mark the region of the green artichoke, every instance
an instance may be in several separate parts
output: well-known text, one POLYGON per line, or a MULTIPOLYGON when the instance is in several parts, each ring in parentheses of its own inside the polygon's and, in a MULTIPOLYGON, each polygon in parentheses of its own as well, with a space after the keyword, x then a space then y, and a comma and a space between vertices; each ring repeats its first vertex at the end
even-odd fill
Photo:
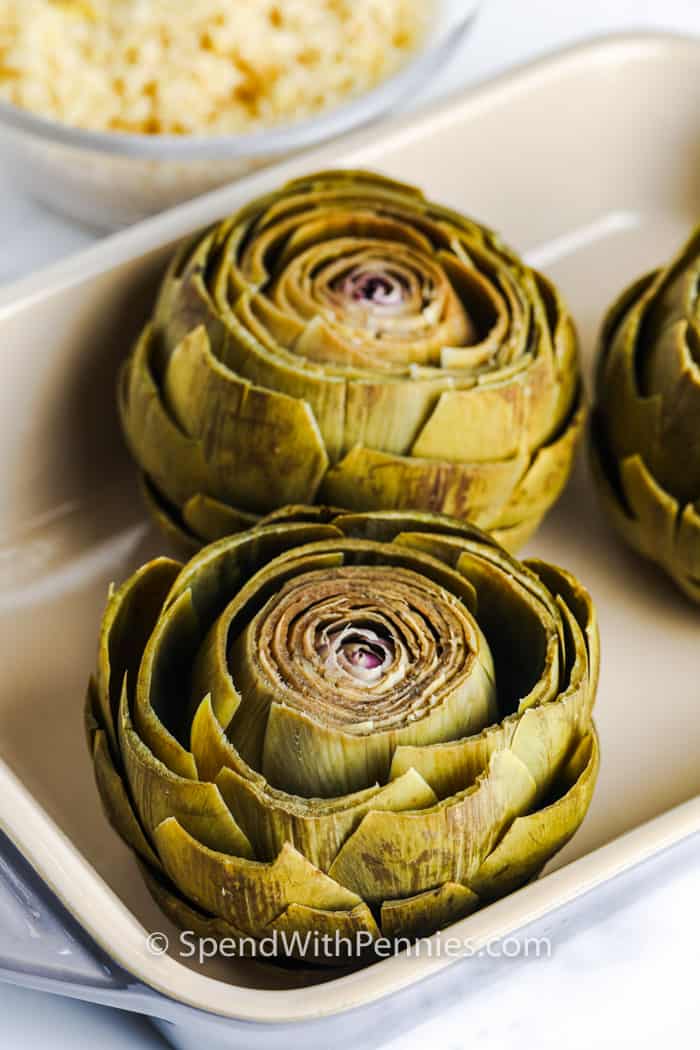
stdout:
MULTIPOLYGON (((86 722, 99 792, 110 822, 138 856, 153 896, 176 923, 203 936, 261 939, 275 933, 366 939, 412 937, 432 932, 532 879, 579 827, 591 800, 598 768, 598 746, 591 716, 598 678, 599 646, 595 613, 587 592, 567 572, 541 562, 518 563, 488 536, 456 519, 419 512, 336 513, 320 507, 282 509, 259 525, 203 548, 186 566, 163 557, 146 564, 109 598, 100 635, 97 673, 89 685, 86 722)), ((341 962, 333 951, 319 959, 313 949, 294 949, 321 962, 341 962)))
POLYGON ((155 312, 122 373, 119 398, 124 430, 157 521, 191 550, 250 525, 282 505, 323 503, 356 510, 415 509, 445 512, 491 530, 512 551, 532 533, 565 484, 583 420, 577 346, 571 318, 555 287, 522 263, 492 232, 452 211, 429 202, 415 189, 366 173, 336 172, 310 176, 258 200, 180 249, 165 276, 155 312))
POLYGON ((698 229, 668 267, 646 275, 633 284, 612 307, 603 326, 596 377, 596 404, 591 429, 591 444, 594 473, 604 508, 620 535, 641 554, 659 564, 691 599, 700 602, 700 233, 698 229))

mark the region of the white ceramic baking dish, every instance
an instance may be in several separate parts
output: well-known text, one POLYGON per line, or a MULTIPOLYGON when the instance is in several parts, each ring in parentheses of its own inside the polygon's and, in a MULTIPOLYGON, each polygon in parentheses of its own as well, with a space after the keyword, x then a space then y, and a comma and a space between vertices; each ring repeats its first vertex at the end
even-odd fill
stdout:
MULTIPOLYGON (((100 810, 81 728, 83 691, 94 660, 97 625, 109 581, 122 578, 160 545, 146 522, 112 406, 115 370, 145 315, 158 274, 175 241, 293 175, 330 165, 369 166, 422 185, 432 196, 489 222, 561 284, 580 326, 586 371, 590 370, 594 337, 606 304, 636 275, 668 258, 700 214, 700 42, 665 36, 633 36, 586 44, 507 76, 409 120, 354 137, 226 188, 127 231, 37 276, 0 291, 0 344, 4 365, 0 396, 0 825, 63 904, 69 949, 49 964, 12 958, 14 940, 0 946, 0 968, 8 977, 138 1009, 183 1024, 218 1013, 216 1046, 283 1046, 292 1027, 308 1045, 330 1046, 332 1032, 365 1031, 342 1012, 362 1007, 369 1022, 379 998, 388 1012, 414 982, 445 970, 454 959, 444 955, 397 956, 347 976, 286 973, 245 962, 220 961, 201 967, 148 951, 147 932, 161 931, 178 938, 149 899, 129 852, 109 828, 100 810), (84 949, 82 929, 101 947, 84 949)), ((569 567, 587 584, 599 605, 604 663, 596 713, 604 761, 594 803, 581 831, 540 881, 458 923, 451 932, 475 946, 505 936, 700 828, 699 614, 652 569, 618 545, 601 519, 583 456, 567 492, 528 550, 569 567)), ((35 898, 15 878, 18 857, 9 852, 5 874, 23 900, 35 898)))

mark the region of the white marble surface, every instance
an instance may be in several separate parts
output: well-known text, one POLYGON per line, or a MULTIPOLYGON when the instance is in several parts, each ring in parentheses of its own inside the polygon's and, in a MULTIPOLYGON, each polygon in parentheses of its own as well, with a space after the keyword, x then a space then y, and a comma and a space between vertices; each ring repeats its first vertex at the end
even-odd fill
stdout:
MULTIPOLYGON (((399 1036, 383 1033, 387 1050, 411 1050, 438 1045, 444 1050, 520 1049, 529 1046, 574 1050, 651 1050, 663 1043, 689 1048, 700 1045, 695 992, 700 954, 700 909, 697 889, 700 878, 700 839, 695 839, 580 901, 551 925, 552 949, 550 958, 472 960, 463 1000, 457 1000, 439 1021, 422 1022, 424 1001, 430 990, 415 990, 415 1027, 399 1036)), ((700 0, 486 0, 484 11, 466 45, 432 89, 432 95, 481 79, 523 60, 594 33, 644 27, 677 30, 700 35, 700 0)), ((0 1046, 5 1050, 65 1050, 97 1046, 104 1050, 153 1050, 166 1044, 143 1019, 0 985, 0 1046)), ((3 174, 0 156, 0 282, 8 281, 92 242, 94 236, 28 202, 3 174)), ((535 933, 550 932, 546 924, 535 933)))

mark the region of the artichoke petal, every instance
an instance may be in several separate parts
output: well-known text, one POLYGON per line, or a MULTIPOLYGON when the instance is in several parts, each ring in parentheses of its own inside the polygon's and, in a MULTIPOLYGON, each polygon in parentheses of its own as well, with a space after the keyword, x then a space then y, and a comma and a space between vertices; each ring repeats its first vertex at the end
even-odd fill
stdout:
POLYGON ((676 536, 676 553, 681 565, 685 567, 685 572, 679 582, 689 596, 696 600, 700 597, 700 500, 694 504, 686 506, 681 516, 676 536))
POLYGON ((195 494, 182 507, 182 519, 189 533, 203 537, 208 543, 248 528, 256 523, 257 519, 255 515, 235 508, 229 504, 202 494, 195 494))
MULTIPOLYGON (((587 412, 580 395, 576 409, 564 431, 556 436, 551 442, 540 447, 531 463, 517 485, 507 505, 493 526, 494 531, 505 530, 532 523, 532 531, 543 517, 552 498, 558 499, 562 492, 571 472, 577 447, 586 421, 587 412)), ((513 549, 507 544, 507 549, 513 549)))
POLYGON ((168 608, 158 621, 144 650, 137 680, 134 710, 134 722, 140 737, 158 759, 172 771, 184 778, 197 780, 197 769, 192 754, 176 739, 186 712, 187 698, 182 689, 186 669, 195 657, 200 637, 200 625, 194 609, 191 591, 184 591, 168 608))
POLYGON ((120 710, 119 741, 128 783, 135 810, 150 837, 163 821, 171 817, 176 818, 189 833, 208 846, 240 856, 250 857, 254 854, 251 844, 238 825, 214 784, 184 778, 173 772, 151 753, 135 731, 131 719, 127 689, 125 677, 120 710))
POLYGON ((132 454, 154 485, 173 504, 180 505, 194 494, 207 490, 207 467, 201 443, 183 432, 166 410, 152 371, 154 336, 152 327, 148 326, 121 373, 119 395, 119 409, 125 436, 132 454))
POLYGON ((140 864, 141 872, 148 889, 153 898, 164 913, 181 930, 194 933, 199 939, 212 938, 219 942, 229 939, 240 944, 244 949, 244 940, 250 936, 223 919, 200 910, 190 901, 185 900, 174 888, 162 871, 159 873, 145 864, 140 864))
POLYGON ((185 526, 180 510, 172 504, 158 491, 153 483, 146 475, 142 474, 139 479, 141 492, 144 503, 152 518, 168 541, 170 545, 184 556, 191 556, 201 548, 201 540, 185 526))
POLYGON ((473 786, 427 810, 408 813, 369 813, 343 846, 329 870, 331 876, 370 902, 391 898, 412 896, 447 882, 469 882, 505 830, 518 815, 527 811, 535 798, 536 786, 525 765, 507 749, 492 754, 487 771, 481 775, 473 786))
POLYGON ((154 836, 159 855, 170 878, 199 906, 251 935, 263 935, 269 924, 283 914, 291 904, 303 905, 325 911, 351 911, 363 902, 359 896, 319 870, 287 842, 273 862, 265 863, 223 853, 209 848, 188 833, 174 817, 169 817, 156 828, 154 836))
POLYGON ((132 848, 143 860, 156 869, 160 868, 160 862, 136 817, 121 776, 117 773, 112 760, 107 740, 103 731, 98 731, 95 735, 92 756, 94 764, 96 782, 104 810, 111 824, 126 844, 132 848))
POLYGON ((239 378, 213 355, 205 329, 201 326, 187 335, 169 357, 163 391, 166 403, 184 431, 196 440, 205 464, 208 486, 200 485, 192 494, 208 491, 215 497, 254 512, 266 509, 270 500, 275 504, 312 501, 328 464, 328 457, 313 413, 306 402, 252 384, 239 378), (261 492, 262 501, 253 495, 261 492))
POLYGON ((495 899, 518 888, 537 875, 550 858, 569 841, 580 825, 589 806, 598 773, 599 757, 597 737, 593 731, 582 741, 562 774, 564 793, 548 806, 527 815, 518 817, 469 882, 471 888, 484 900, 495 899))
POLYGON ((352 795, 344 797, 341 809, 340 802, 333 808, 323 806, 324 800, 308 800, 307 806, 301 807, 294 796, 270 790, 264 792, 256 783, 225 767, 217 777, 216 783, 229 807, 254 844, 257 857, 270 860, 277 855, 285 842, 289 842, 322 871, 328 871, 343 843, 369 810, 398 812, 430 807, 438 801, 434 793, 416 770, 411 770, 385 786, 365 789, 355 802, 352 795))
MULTIPOLYGON (((283 944, 287 958, 318 964, 342 965, 345 961, 357 961, 352 949, 360 936, 373 940, 379 937, 379 931, 369 908, 364 903, 346 911, 330 911, 303 905, 293 904, 269 923, 262 936, 277 936, 283 944)), ((247 958, 251 965, 258 947, 251 936, 224 919, 202 911, 183 898, 151 870, 142 864, 142 872, 148 888, 156 902, 176 926, 208 941, 213 940, 225 945, 228 952, 236 945, 239 957, 247 958)))
POLYGON ((426 891, 412 897, 382 902, 380 923, 383 935, 393 939, 404 938, 413 939, 431 935, 436 931, 471 914, 478 909, 481 903, 478 895, 469 888, 459 883, 448 882, 438 888, 426 891))
POLYGON ((201 623, 209 623, 216 619, 228 604, 230 595, 236 593, 241 585, 269 561, 288 550, 339 535, 339 530, 330 523, 300 521, 271 523, 232 537, 227 537, 210 545, 188 563, 176 579, 165 603, 170 604, 186 591, 191 591, 194 609, 201 623))
POLYGON ((357 962, 358 952, 356 947, 364 945, 364 951, 371 955, 366 939, 377 940, 381 934, 370 908, 365 904, 359 904, 349 910, 329 910, 293 903, 279 916, 269 924, 268 929, 285 938, 287 949, 285 954, 311 962, 341 965, 345 962, 357 962))
POLYGON ((465 725, 462 711, 467 707, 476 724, 480 724, 492 705, 491 692, 492 682, 482 670, 471 676, 468 697, 460 692, 425 718, 401 729, 361 736, 329 731, 299 713, 279 704, 273 704, 270 709, 265 739, 266 750, 263 765, 266 775, 272 783, 286 784, 288 791, 307 790, 324 797, 345 791, 353 791, 372 780, 374 773, 386 779, 394 752, 412 740, 421 739, 427 743, 448 733, 454 724, 465 725), (296 760, 294 771, 289 770, 292 757, 296 760), (294 741, 294 751, 289 745, 290 739, 294 741))
MULTIPOLYGON (((558 566, 554 566, 537 559, 528 559, 524 564, 534 572, 556 598, 559 606, 565 614, 571 628, 574 619, 582 633, 585 644, 585 666, 587 671, 589 703, 586 715, 590 717, 599 679, 600 667, 600 639, 597 613, 590 594, 572 574, 558 566)), ((583 668, 583 655, 576 640, 574 640, 574 659, 572 663, 571 676, 572 681, 579 679, 575 668, 583 668)))
POLYGON ((432 413, 420 432, 411 449, 412 456, 421 459, 449 460, 464 463, 478 463, 518 458, 522 446, 526 443, 526 418, 527 397, 523 382, 498 386, 476 386, 470 390, 450 391, 441 395, 432 413), (468 417, 472 425, 467 432, 461 424, 468 417))
POLYGON ((96 710, 99 710, 100 724, 106 731, 114 753, 118 754, 116 717, 118 711, 122 683, 126 673, 135 680, 143 650, 156 623, 164 599, 182 567, 179 563, 166 558, 159 558, 142 567, 120 588, 111 590, 103 618, 98 646, 97 674, 95 682, 96 710))
POLYGON ((346 507, 351 510, 412 509, 438 510, 452 517, 470 517, 476 524, 486 528, 499 519, 513 490, 525 473, 529 457, 523 449, 510 459, 471 464, 394 455, 358 446, 353 449, 326 473, 319 494, 325 502, 346 507))
POLYGON ((469 540, 474 540, 486 545, 495 545, 490 535, 470 522, 444 515, 437 516, 430 512, 415 510, 383 510, 379 512, 367 511, 355 514, 339 511, 335 518, 335 525, 351 538, 361 538, 383 542, 390 542, 398 538, 400 534, 423 531, 435 535, 454 535, 469 540))

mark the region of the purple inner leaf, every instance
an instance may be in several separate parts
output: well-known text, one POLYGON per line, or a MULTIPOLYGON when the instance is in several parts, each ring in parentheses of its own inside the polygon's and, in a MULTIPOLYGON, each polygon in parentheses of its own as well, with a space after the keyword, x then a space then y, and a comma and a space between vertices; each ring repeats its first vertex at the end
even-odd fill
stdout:
POLYGON ((375 307, 396 307, 404 301, 408 288, 404 278, 378 264, 374 266, 357 267, 338 281, 337 289, 344 297, 353 302, 368 304, 375 307))
POLYGON ((392 664, 395 652, 394 643, 370 627, 357 627, 347 623, 335 629, 325 629, 320 632, 317 644, 317 650, 328 672, 332 675, 342 672, 359 681, 369 684, 379 681, 392 664))
POLYGON ((360 643, 347 643, 344 647, 344 652, 347 659, 351 665, 367 669, 373 669, 381 665, 383 661, 383 657, 377 650, 378 647, 373 648, 370 646, 360 643))

